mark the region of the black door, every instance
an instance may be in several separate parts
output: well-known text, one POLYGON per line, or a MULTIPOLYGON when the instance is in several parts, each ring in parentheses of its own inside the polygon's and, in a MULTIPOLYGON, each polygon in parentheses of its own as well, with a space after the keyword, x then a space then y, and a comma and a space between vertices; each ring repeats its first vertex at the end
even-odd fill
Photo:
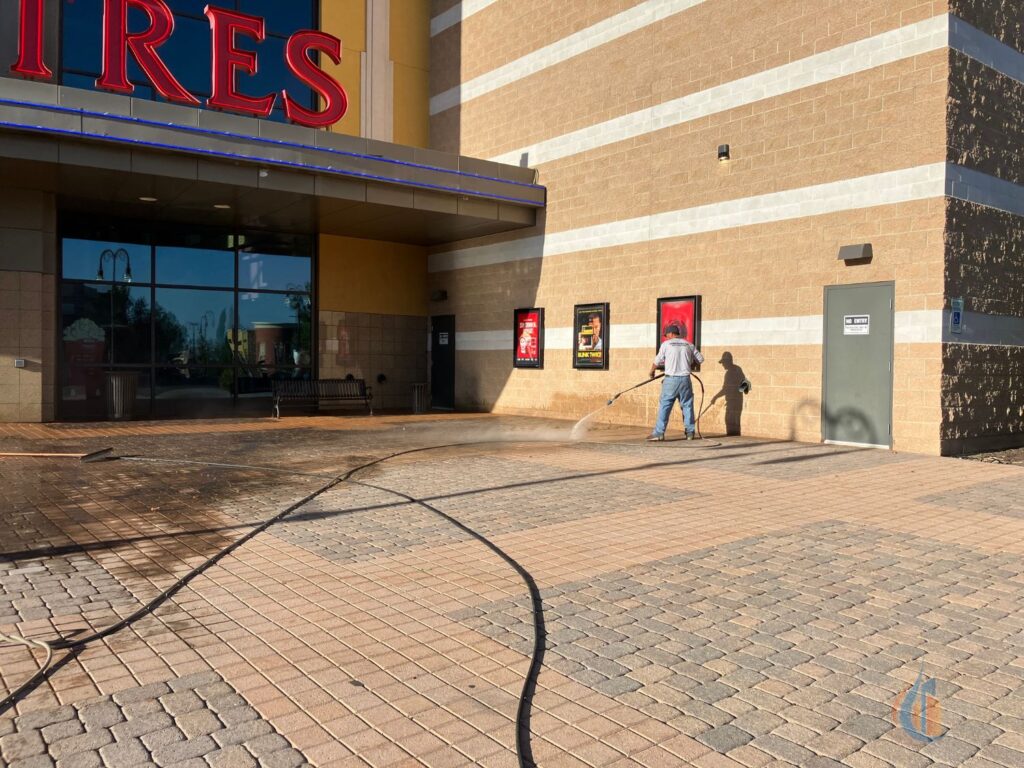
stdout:
POLYGON ((455 319, 453 315, 432 317, 431 356, 431 406, 437 409, 454 410, 455 398, 455 319))

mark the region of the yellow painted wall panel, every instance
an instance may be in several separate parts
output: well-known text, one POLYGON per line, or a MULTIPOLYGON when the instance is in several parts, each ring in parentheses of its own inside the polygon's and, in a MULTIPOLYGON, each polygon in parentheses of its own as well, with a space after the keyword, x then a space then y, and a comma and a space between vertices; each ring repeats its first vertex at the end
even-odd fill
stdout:
POLYGON ((343 86, 349 98, 349 108, 344 118, 332 127, 332 131, 354 136, 361 136, 362 69, 361 57, 366 48, 366 27, 365 0, 323 0, 321 7, 321 30, 342 39, 342 62, 337 66, 324 57, 323 69, 343 86))
POLYGON ((421 316, 427 316, 427 264, 426 249, 417 246, 328 235, 321 235, 319 258, 319 310, 421 316))
POLYGON ((321 4, 321 31, 331 34, 341 39, 346 50, 366 51, 366 11, 365 0, 323 0, 321 4))
POLYGON ((429 70, 430 54, 430 8, 431 4, 429 0, 392 0, 390 18, 390 55, 396 66, 400 64, 423 70, 429 70))
POLYGON ((429 75, 427 71, 402 65, 395 64, 393 85, 394 91, 394 142, 402 145, 427 148, 429 144, 429 75))
POLYGON ((349 50, 344 52, 341 64, 336 66, 328 61, 324 66, 324 70, 342 84, 347 94, 349 102, 348 110, 342 120, 332 126, 331 130, 340 133, 357 137, 361 135, 361 52, 357 50, 349 50))

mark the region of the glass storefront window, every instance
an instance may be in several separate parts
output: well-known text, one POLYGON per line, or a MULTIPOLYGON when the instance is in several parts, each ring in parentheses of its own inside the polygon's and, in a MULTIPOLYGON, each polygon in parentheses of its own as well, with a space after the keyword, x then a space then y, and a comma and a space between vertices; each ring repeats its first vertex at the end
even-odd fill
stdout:
POLYGON ((151 246, 127 243, 104 242, 74 239, 64 239, 63 244, 63 258, 62 273, 64 278, 93 281, 145 283, 151 282, 151 246))
POLYGON ((303 257, 249 253, 239 253, 239 287, 254 290, 310 291, 311 277, 311 268, 310 259, 303 257))
POLYGON ((233 398, 234 384, 234 373, 232 368, 210 367, 157 368, 155 396, 157 401, 227 400, 233 398))
POLYGON ((156 281, 161 284, 212 287, 234 287, 234 252, 172 247, 157 247, 156 252, 156 281))
POLYGON ((157 288, 156 295, 155 327, 157 364, 173 364, 182 368, 198 364, 232 365, 231 345, 234 316, 234 293, 225 291, 196 290, 157 288))
POLYGON ((276 378, 313 378, 314 327, 312 313, 313 241, 307 236, 259 232, 236 233, 199 227, 163 226, 67 215, 63 219, 59 342, 62 384, 61 419, 122 418, 127 408, 136 416, 199 416, 230 412, 247 403, 259 414, 276 378), (97 281, 101 256, 103 280, 97 281), (130 263, 131 283, 124 282, 130 263), (131 408, 123 401, 135 397, 131 408))
POLYGON ((65 365, 78 366, 109 364, 150 364, 150 288, 100 284, 70 283, 62 285, 61 298, 61 350, 65 365))
POLYGON ((143 417, 150 415, 151 385, 151 373, 149 369, 133 368, 113 368, 66 368, 62 370, 60 382, 60 405, 62 418, 69 420, 98 420, 143 417))
POLYGON ((271 368, 304 367, 311 365, 312 317, 310 295, 302 292, 284 294, 239 293, 239 354, 248 367, 261 371, 271 368))

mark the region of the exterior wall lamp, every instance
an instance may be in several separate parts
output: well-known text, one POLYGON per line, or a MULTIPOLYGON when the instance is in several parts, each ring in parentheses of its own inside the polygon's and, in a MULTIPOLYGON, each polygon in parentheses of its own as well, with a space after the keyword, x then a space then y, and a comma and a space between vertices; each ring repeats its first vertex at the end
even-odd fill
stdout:
POLYGON ((869 263, 873 257, 873 251, 872 244, 868 243, 841 246, 837 259, 848 264, 858 264, 869 263))
POLYGON ((718 150, 717 155, 719 161, 723 162, 727 161, 731 159, 730 150, 730 144, 723 144, 718 146, 718 150))

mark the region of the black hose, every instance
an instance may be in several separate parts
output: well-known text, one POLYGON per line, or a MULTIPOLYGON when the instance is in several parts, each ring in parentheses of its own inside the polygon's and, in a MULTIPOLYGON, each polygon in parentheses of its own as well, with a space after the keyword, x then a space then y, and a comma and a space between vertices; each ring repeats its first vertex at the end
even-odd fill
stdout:
MULTIPOLYGON (((422 501, 395 490, 370 485, 353 479, 357 473, 395 458, 428 451, 480 444, 469 442, 417 448, 393 453, 358 466, 331 480, 320 488, 255 527, 193 569, 135 612, 108 627, 85 636, 75 637, 61 637, 53 641, 26 641, 30 644, 49 649, 47 661, 30 679, 0 701, 0 715, 14 706, 87 645, 115 634, 156 610, 197 577, 261 533, 326 492, 341 484, 350 482, 393 494, 419 505, 440 516, 485 545, 515 570, 527 586, 532 601, 535 641, 531 664, 524 682, 516 717, 516 750, 520 768, 535 768, 530 740, 530 709, 544 655, 546 636, 540 592, 528 571, 495 544, 454 518, 422 501), (54 664, 51 653, 56 650, 67 650, 72 652, 54 664)), ((176 463, 209 466, 218 468, 259 469, 270 472, 283 472, 275 468, 222 464, 182 460, 152 460, 162 463, 176 463)), ((133 461, 147 461, 140 457, 124 457, 133 461)), ((310 476, 306 473, 294 472, 295 475, 310 476)))
POLYGON ((705 389, 702 381, 698 375, 691 373, 692 378, 696 379, 700 387, 701 394, 700 405, 697 411, 697 415, 695 421, 696 433, 700 440, 704 440, 701 430, 700 425, 701 418, 703 414, 704 401, 705 397, 705 389))
POLYGON ((531 598, 534 629, 534 645, 531 663, 523 684, 516 716, 516 750, 521 768, 536 768, 532 752, 530 725, 531 706, 539 674, 542 668, 546 642, 546 632, 541 594, 533 577, 521 564, 488 539, 454 518, 424 501, 395 490, 355 480, 350 482, 401 497, 439 516, 484 545, 514 569, 527 586, 531 598))

